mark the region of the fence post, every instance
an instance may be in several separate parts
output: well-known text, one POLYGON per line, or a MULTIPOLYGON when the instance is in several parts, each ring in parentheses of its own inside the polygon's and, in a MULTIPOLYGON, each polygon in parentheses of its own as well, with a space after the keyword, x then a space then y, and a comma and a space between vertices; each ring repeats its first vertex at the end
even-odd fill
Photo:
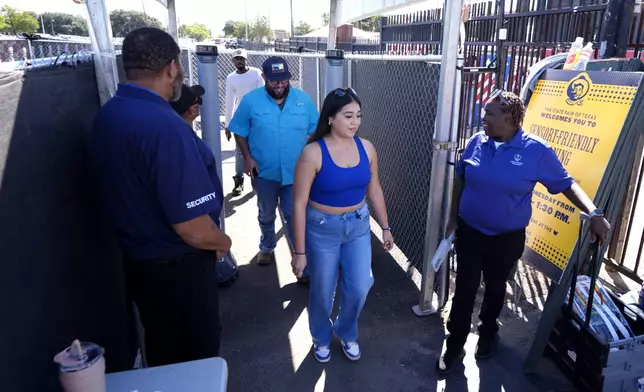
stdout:
POLYGON ((32 42, 30 41, 32 40, 28 39, 27 42, 28 47, 29 59, 33 60, 35 59, 32 42))
POLYGON ((99 87, 99 96, 102 105, 115 94, 118 83, 118 74, 112 37, 112 31, 107 8, 103 0, 88 0, 86 4, 89 16, 89 29, 92 46, 94 53, 94 63, 96 70, 97 83, 99 87))
POLYGON ((319 112, 321 109, 321 103, 320 94, 321 96, 320 87, 320 72, 321 68, 320 65, 321 59, 319 58, 315 58, 316 62, 316 102, 319 112))
MULTIPOLYGON (((461 107, 461 101, 462 83, 464 60, 463 53, 459 53, 457 60, 457 68, 454 93, 454 101, 452 115, 452 120, 449 138, 449 142, 453 144, 448 153, 448 161, 455 164, 457 156, 457 152, 459 132, 459 122, 461 107)), ((445 224, 449 221, 451 208, 452 194, 455 172, 455 166, 453 164, 447 166, 446 180, 443 203, 443 220, 445 224)), ((449 292, 449 277, 450 271, 449 266, 449 262, 445 261, 441 266, 439 273, 440 278, 438 296, 438 309, 442 309, 447 303, 449 292)), ((464 46, 464 41, 460 43, 464 46)))
POLYGON ((625 55, 629 32, 632 20, 633 10, 633 0, 609 0, 606 6, 602 23, 600 41, 600 57, 604 59, 623 56, 625 55), (625 34, 623 31, 625 28, 625 34))
POLYGON ((463 0, 445 0, 442 39, 441 43, 442 53, 436 122, 433 142, 431 176, 423 257, 422 279, 419 304, 412 309, 417 316, 424 316, 436 313, 437 309, 433 305, 433 299, 436 274, 433 268, 431 261, 444 233, 443 208, 448 154, 454 147, 450 139, 452 128, 454 105, 458 105, 455 94, 458 63, 459 32, 461 20, 463 0))
POLYGON ((619 27, 617 32, 616 43, 616 50, 615 57, 624 57, 627 53, 630 36, 631 27, 634 15, 635 0, 625 0, 621 8, 621 11, 619 16, 620 20, 618 24, 619 27))
POLYGON ((193 56, 192 50, 188 49, 187 51, 188 67, 188 73, 190 87, 191 86, 195 84, 194 75, 194 68, 192 56, 193 56))
POLYGON ((505 84, 507 63, 507 57, 505 53, 504 41, 508 38, 503 36, 508 34, 504 27, 505 19, 505 0, 497 0, 497 11, 498 15, 497 24, 497 38, 496 42, 497 56, 497 72, 495 86, 498 89, 503 89, 505 84))
POLYGON ((379 38, 380 46, 380 51, 381 53, 385 53, 386 49, 386 45, 383 34, 384 27, 387 23, 387 17, 381 17, 380 20, 379 38))

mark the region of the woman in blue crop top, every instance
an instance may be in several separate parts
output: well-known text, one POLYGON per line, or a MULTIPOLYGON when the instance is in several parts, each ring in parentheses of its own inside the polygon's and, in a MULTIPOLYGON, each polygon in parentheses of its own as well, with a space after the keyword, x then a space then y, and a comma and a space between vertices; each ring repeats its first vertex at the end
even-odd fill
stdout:
POLYGON ((310 274, 309 315, 310 330, 314 344, 314 356, 321 363, 330 361, 330 344, 334 334, 341 342, 344 353, 349 360, 357 361, 361 355, 358 343, 358 318, 374 280, 371 270, 371 237, 369 209, 365 200, 369 198, 383 231, 384 248, 388 251, 392 249, 394 242, 389 226, 385 202, 378 174, 378 161, 375 148, 370 142, 355 136, 361 124, 361 103, 353 89, 336 89, 327 96, 323 105, 317 129, 302 152, 295 169, 294 190, 294 203, 292 219, 294 243, 293 271, 299 278, 307 265, 310 274), (330 320, 338 277, 341 271, 341 293, 339 314, 334 322, 330 320))

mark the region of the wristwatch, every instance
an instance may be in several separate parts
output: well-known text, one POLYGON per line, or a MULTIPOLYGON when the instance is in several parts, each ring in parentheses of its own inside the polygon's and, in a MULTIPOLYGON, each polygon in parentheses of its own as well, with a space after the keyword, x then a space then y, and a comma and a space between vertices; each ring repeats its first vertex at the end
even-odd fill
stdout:
POLYGON ((596 209, 588 214, 588 219, 591 219, 595 217, 603 217, 604 215, 603 211, 599 208, 596 209))

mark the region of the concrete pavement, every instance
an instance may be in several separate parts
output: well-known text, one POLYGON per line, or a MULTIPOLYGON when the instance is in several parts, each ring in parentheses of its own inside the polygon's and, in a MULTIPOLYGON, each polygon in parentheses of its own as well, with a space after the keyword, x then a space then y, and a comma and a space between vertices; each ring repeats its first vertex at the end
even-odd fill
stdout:
MULTIPOLYGON (((501 318, 501 341, 497 357, 478 365, 473 356, 477 338, 474 327, 467 344, 468 354, 462 366, 444 380, 437 379, 433 368, 443 345, 444 329, 440 314, 418 319, 410 309, 418 300, 418 288, 402 267, 404 261, 396 251, 391 256, 383 251, 377 237, 373 237, 373 268, 375 280, 360 322, 362 359, 354 364, 344 358, 339 344, 334 344, 331 362, 324 365, 317 363, 312 356, 306 309, 308 289, 296 284, 290 268, 290 252, 279 219, 277 225, 279 240, 276 252, 277 264, 261 268, 255 264, 260 233, 257 221, 256 199, 247 178, 245 194, 237 198, 228 197, 226 229, 233 240, 233 252, 240 266, 240 277, 234 285, 220 291, 223 332, 222 355, 229 364, 229 392, 267 391, 292 392, 328 391, 337 392, 369 391, 380 392, 412 391, 485 392, 502 392, 571 391, 575 390, 546 358, 541 363, 538 374, 527 380, 522 371, 523 360, 529 348, 539 314, 536 306, 543 295, 532 270, 522 269, 521 274, 525 283, 524 293, 531 301, 509 302, 501 318)), ((234 170, 234 144, 222 138, 224 153, 223 171, 224 190, 226 194, 232 191, 234 170)))

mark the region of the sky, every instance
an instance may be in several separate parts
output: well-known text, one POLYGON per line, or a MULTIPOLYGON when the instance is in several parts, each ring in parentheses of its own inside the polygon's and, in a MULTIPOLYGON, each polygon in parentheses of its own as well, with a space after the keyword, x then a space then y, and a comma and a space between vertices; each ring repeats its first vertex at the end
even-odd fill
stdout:
MULTIPOLYGON (((290 30, 289 0, 238 0, 227 2, 223 0, 214 1, 210 0, 176 0, 177 17, 180 24, 187 24, 200 23, 209 27, 214 36, 219 35, 224 25, 226 20, 245 20, 245 7, 247 20, 251 20, 261 16, 266 16, 269 20, 273 29, 290 30)), ((59 12, 84 15, 86 11, 85 5, 79 5, 70 0, 0 0, 0 4, 7 5, 22 10, 29 10, 37 13, 48 12, 59 12)), ((329 1, 303 0, 293 0, 293 18, 296 25, 298 21, 304 21, 316 28, 323 26, 321 15, 329 9, 329 1)), ((167 12, 164 7, 155 0, 106 0, 107 5, 110 10, 119 9, 143 11, 167 24, 167 12)), ((415 10, 423 5, 417 5, 397 12, 402 13, 415 10)))

